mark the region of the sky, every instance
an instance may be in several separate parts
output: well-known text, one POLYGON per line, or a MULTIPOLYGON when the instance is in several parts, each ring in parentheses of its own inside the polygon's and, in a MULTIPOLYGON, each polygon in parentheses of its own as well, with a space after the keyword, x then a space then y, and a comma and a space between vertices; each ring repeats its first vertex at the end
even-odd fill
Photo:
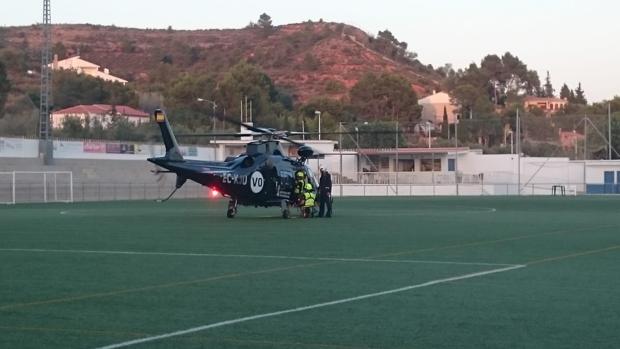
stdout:
MULTIPOLYGON (((589 101, 594 102, 612 98, 620 93, 620 21, 616 18, 620 12, 620 2, 612 0, 493 0, 356 0, 315 0, 311 1, 287 0, 236 1, 190 0, 163 1, 159 0, 117 0, 95 1, 51 0, 53 23, 86 23, 141 28, 160 28, 189 29, 242 28, 252 21, 256 22, 260 14, 264 12, 270 15, 275 25, 322 19, 326 21, 347 23, 375 35, 380 30, 389 29, 398 40, 408 42, 410 50, 416 52, 421 62, 437 67, 449 63, 455 68, 464 68, 473 62, 479 63, 486 54, 502 54, 507 51, 517 56, 532 69, 537 71, 543 83, 548 70, 557 95, 563 83, 574 89, 580 81, 589 101)), ((0 26, 28 25, 42 22, 42 0, 24 0, 20 1, 5 1, 0 16, 0 26)))

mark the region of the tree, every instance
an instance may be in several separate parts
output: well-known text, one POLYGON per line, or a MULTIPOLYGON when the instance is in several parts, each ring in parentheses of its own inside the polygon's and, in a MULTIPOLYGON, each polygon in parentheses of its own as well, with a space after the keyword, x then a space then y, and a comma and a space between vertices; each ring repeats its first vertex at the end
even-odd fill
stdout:
MULTIPOLYGON (((398 139, 398 145, 401 147, 407 144, 401 129, 397 138, 396 135, 396 125, 392 122, 380 121, 382 122, 369 123, 365 123, 358 126, 359 136, 359 144, 360 148, 394 148, 396 145, 396 139, 398 139)), ((342 139, 350 145, 347 146, 355 146, 350 138, 346 137, 350 139, 342 139)))
POLYGON ((465 85, 460 85, 452 91, 452 95, 457 102, 457 104, 461 106, 461 114, 469 113, 467 112, 474 107, 474 105, 481 95, 480 90, 469 84, 463 84, 465 85))
POLYGON ((524 87, 527 95, 538 95, 540 92, 541 87, 540 84, 540 80, 537 72, 532 70, 528 70, 525 81, 524 80, 525 85, 524 87))
POLYGON ((278 112, 283 112, 288 109, 282 102, 287 100, 286 96, 276 88, 270 77, 265 74, 259 67, 243 61, 234 66, 227 72, 219 83, 220 98, 229 115, 240 115, 240 102, 246 99, 252 103, 252 112, 254 121, 265 126, 277 126, 278 120, 276 119, 278 112))
POLYGON ((63 43, 61 42, 56 42, 52 48, 53 54, 57 55, 60 58, 58 59, 63 59, 67 57, 67 50, 63 43))
POLYGON ((585 97, 585 94, 582 88, 581 83, 580 81, 576 90, 575 88, 575 97, 574 102, 577 104, 587 104, 587 101, 585 97))
POLYGON ((54 108, 63 108, 80 104, 103 104, 126 105, 136 106, 139 102, 135 91, 126 86, 116 82, 111 82, 70 71, 59 70, 54 73, 53 85, 54 95, 54 108))
POLYGON ((7 30, 3 27, 1 27, 0 30, 0 49, 4 48, 6 45, 6 34, 7 30))
POLYGON ((549 71, 547 71, 546 81, 544 87, 544 97, 548 97, 550 98, 554 97, 554 93, 555 91, 553 88, 550 77, 549 71))
POLYGON ((446 86, 452 94, 458 87, 468 85, 476 91, 478 95, 484 96, 495 105, 505 106, 508 99, 515 96, 525 94, 537 94, 541 89, 538 74, 534 71, 528 70, 526 65, 516 56, 512 55, 509 51, 502 56, 494 55, 486 55, 481 62, 480 67, 473 63, 465 70, 460 70, 449 77, 446 86))
POLYGON ((4 116, 3 115, 4 109, 11 86, 10 80, 8 79, 4 63, 0 60, 0 117, 4 116))
POLYGON ((80 118, 74 117, 67 117, 62 121, 62 130, 54 130, 54 132, 59 134, 64 137, 76 139, 81 139, 89 137, 85 131, 85 126, 80 118))
POLYGON ((571 91, 567 85, 568 84, 564 83, 560 91, 560 98, 563 99, 568 100, 570 99, 571 91))
POLYGON ((362 77, 350 91, 350 100, 352 105, 362 117, 377 120, 389 118, 393 120, 410 121, 414 121, 420 118, 420 108, 417 104, 417 95, 406 80, 402 77, 397 75, 386 73, 379 75, 368 73, 362 77))
POLYGON ((447 109, 445 105, 444 107, 442 121, 441 132, 442 130, 442 137, 446 139, 449 139, 450 137, 450 132, 449 127, 450 127, 448 118, 447 109))
POLYGON ((268 14, 264 13, 259 16, 258 24, 257 22, 257 27, 262 29, 263 33, 267 36, 273 33, 274 29, 271 18, 268 14))
POLYGON ((376 38, 371 41, 371 48, 395 60, 410 64, 414 62, 417 56, 416 53, 407 51, 408 45, 405 41, 401 42, 394 36, 392 32, 387 29, 383 31, 379 31, 376 38))

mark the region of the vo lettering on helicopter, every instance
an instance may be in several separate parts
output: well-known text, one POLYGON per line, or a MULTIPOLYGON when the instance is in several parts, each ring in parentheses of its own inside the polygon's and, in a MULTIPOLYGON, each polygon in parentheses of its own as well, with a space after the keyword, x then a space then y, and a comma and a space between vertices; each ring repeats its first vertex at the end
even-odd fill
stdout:
POLYGON ((247 177, 248 176, 231 173, 226 173, 222 175, 222 183, 229 184, 246 185, 247 183, 247 177))
POLYGON ((261 173, 257 171, 251 175, 250 182, 250 187, 252 192, 255 193, 259 193, 262 191, 264 184, 264 179, 261 173))

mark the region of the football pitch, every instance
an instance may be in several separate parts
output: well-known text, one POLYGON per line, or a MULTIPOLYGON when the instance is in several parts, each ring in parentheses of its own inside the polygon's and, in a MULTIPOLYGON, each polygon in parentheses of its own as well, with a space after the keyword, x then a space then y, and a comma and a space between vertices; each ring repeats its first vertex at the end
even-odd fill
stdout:
POLYGON ((333 219, 281 219, 278 208, 240 208, 237 218, 225 218, 226 201, 121 202, 0 206, 0 348, 282 348, 325 349, 401 348, 617 348, 620 342, 620 197, 525 197, 417 198, 336 198, 333 219))

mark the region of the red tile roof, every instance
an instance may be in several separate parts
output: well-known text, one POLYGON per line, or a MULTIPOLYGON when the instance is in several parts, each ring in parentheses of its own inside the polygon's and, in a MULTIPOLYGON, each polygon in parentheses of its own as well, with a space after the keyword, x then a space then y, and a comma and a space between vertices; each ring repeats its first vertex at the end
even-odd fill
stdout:
POLYGON ((116 106, 104 104, 96 104, 92 105, 79 105, 55 111, 53 114, 90 114, 103 115, 112 114, 112 110, 116 110, 116 114, 122 116, 141 117, 148 118, 149 114, 145 112, 128 106, 122 105, 116 105, 116 106))

